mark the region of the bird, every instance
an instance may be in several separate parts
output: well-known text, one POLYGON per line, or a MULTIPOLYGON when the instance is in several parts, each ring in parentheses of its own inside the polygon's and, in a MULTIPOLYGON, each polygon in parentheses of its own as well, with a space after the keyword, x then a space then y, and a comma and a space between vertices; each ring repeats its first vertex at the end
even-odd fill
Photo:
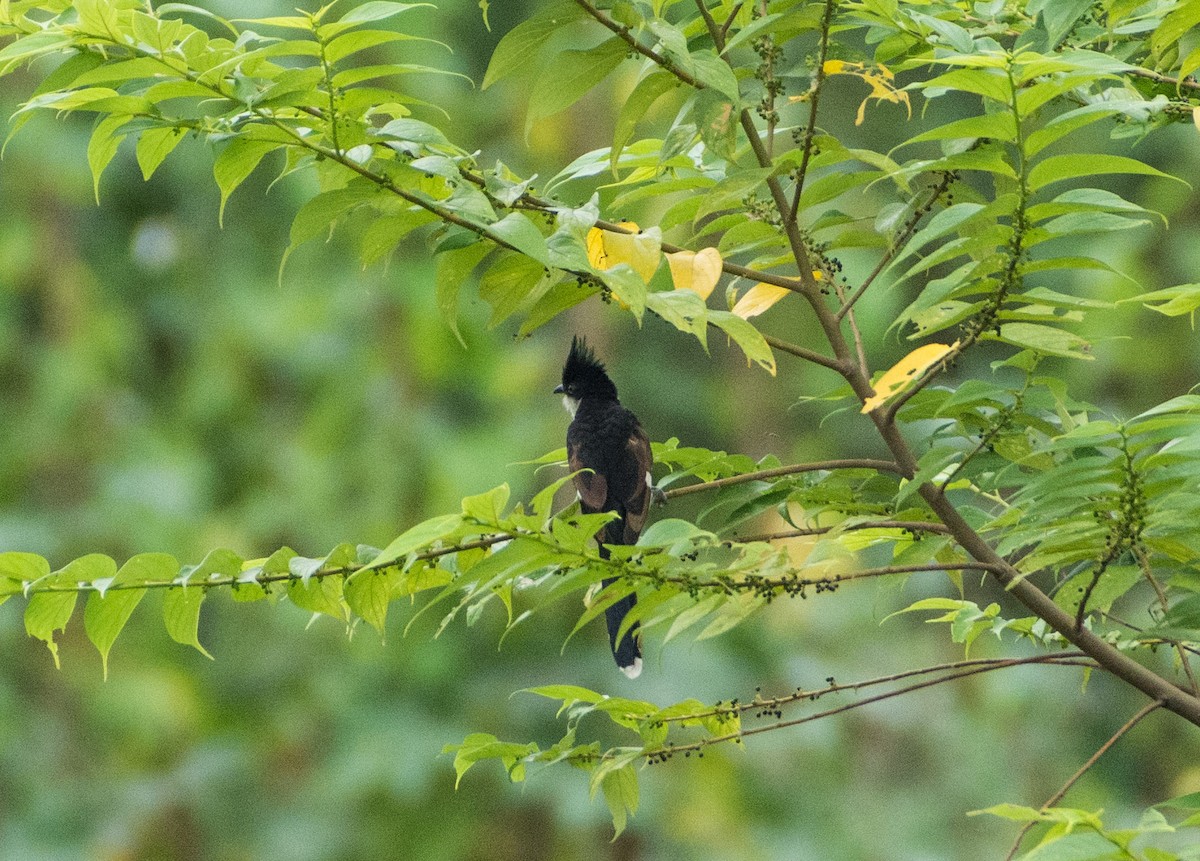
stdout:
MULTIPOLYGON (((553 392, 563 395, 563 404, 572 417, 567 433, 568 462, 583 513, 614 512, 619 516, 605 525, 596 535, 601 558, 609 559, 608 545, 634 545, 646 523, 653 494, 651 471, 653 459, 649 440, 636 415, 620 403, 615 385, 585 339, 575 336, 563 369, 561 383, 553 392)), ((633 592, 607 608, 604 614, 612 652, 619 670, 630 679, 639 677, 642 667, 639 626, 636 620, 619 640, 621 624, 637 602, 633 592)), ((602 588, 612 583, 614 578, 602 579, 602 588)))

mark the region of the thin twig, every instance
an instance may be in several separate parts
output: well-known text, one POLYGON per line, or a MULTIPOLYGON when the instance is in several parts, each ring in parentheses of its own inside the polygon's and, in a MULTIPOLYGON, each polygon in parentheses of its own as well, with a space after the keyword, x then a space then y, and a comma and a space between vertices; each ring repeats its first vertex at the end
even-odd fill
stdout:
POLYGON ((835 359, 804 347, 787 342, 764 333, 763 336, 767 343, 773 348, 841 373, 843 369, 842 363, 835 359))
POLYGON ((696 89, 704 89, 706 85, 679 67, 670 59, 645 46, 635 38, 628 27, 613 20, 586 0, 574 0, 577 4, 595 20, 613 32, 630 46, 633 50, 649 59, 688 85, 696 89))
MULTIPOLYGON (((923 689, 1009 666, 1015 666, 1034 661, 1013 660, 1015 662, 971 668, 920 682, 802 717, 700 740, 686 745, 676 745, 666 749, 666 753, 697 751, 709 746, 810 722, 923 689)), ((663 751, 648 751, 646 756, 652 756, 663 751)), ((1036 663, 1060 663, 1052 660, 1043 660, 1036 663)), ((1077 666, 1064 661, 1060 665, 1077 666)))
POLYGON ((914 211, 913 215, 893 240, 871 273, 836 313, 835 319, 839 321, 845 317, 875 280, 888 266, 915 231, 922 217, 929 212, 933 205, 953 182, 953 174, 947 171, 942 173, 942 179, 932 190, 926 201, 914 211))
POLYGON ((745 543, 822 535, 837 531, 857 531, 871 529, 895 529, 913 532, 925 532, 937 534, 950 535, 949 530, 942 524, 920 521, 908 521, 878 520, 835 526, 806 528, 764 533, 747 536, 736 536, 735 540, 745 543))
POLYGON ((801 143, 802 153, 800 165, 796 173, 796 184, 788 218, 792 222, 796 222, 801 197, 805 183, 815 132, 819 99, 825 78, 825 65, 827 56, 832 15, 836 0, 827 0, 822 22, 815 77, 810 92, 808 121, 801 143))
POLYGON ((1070 666, 1096 667, 1090 660, 1080 663, 1086 656, 1083 652, 1073 651, 1022 658, 1000 659, 969 659, 910 670, 850 683, 839 683, 830 678, 826 687, 813 690, 798 688, 792 693, 777 697, 763 698, 757 694, 750 702, 732 700, 726 705, 720 704, 709 710, 664 718, 664 722, 681 722, 736 712, 770 711, 784 706, 806 701, 814 701, 828 695, 848 691, 854 691, 920 676, 972 668, 991 670, 1032 664, 1070 666))
MULTIPOLYGON (((1109 749, 1144 718, 1163 705, 1163 701, 1154 701, 1143 707, 1107 740, 1039 809, 1043 812, 1057 805, 1067 793, 1099 759, 1109 749)), ((1025 823, 1004 861, 1011 861, 1015 857, 1024 838, 1037 822, 1033 821, 1025 823)))
POLYGON ((723 46, 728 33, 743 5, 742 0, 738 0, 733 6, 728 17, 725 22, 721 27, 719 32, 720 38, 720 42, 723 46))
POLYGON ((666 491, 667 498, 675 498, 694 493, 742 483, 816 471, 843 469, 872 469, 902 474, 900 468, 894 462, 878 459, 841 459, 785 466, 732 476, 666 491))
POLYGON ((1160 83, 1172 85, 1178 88, 1186 88, 1200 90, 1200 82, 1187 78, 1181 79, 1165 75, 1145 69, 1139 68, 1132 68, 1124 70, 1130 75, 1147 79, 1160 83))
MULTIPOLYGON (((1140 546, 1133 546, 1133 554, 1138 561, 1144 575, 1154 590, 1159 601, 1160 606, 1165 613, 1169 610, 1169 601, 1166 594, 1158 580, 1154 576, 1149 561, 1145 552, 1140 546)), ((1175 640, 1173 644, 1185 673, 1191 685, 1193 692, 1200 696, 1200 688, 1194 675, 1186 652, 1182 644, 1175 640)))

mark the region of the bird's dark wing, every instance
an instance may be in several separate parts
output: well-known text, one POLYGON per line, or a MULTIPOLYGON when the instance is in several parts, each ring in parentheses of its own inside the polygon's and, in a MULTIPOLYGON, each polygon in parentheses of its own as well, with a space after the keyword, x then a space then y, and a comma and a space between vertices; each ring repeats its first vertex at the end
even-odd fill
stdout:
POLYGON ((582 445, 568 441, 568 460, 570 470, 574 473, 573 482, 579 495, 583 510, 587 513, 604 512, 608 489, 607 481, 604 475, 592 470, 591 464, 585 463, 581 455, 582 445))
POLYGON ((629 496, 625 499, 624 544, 634 544, 645 526, 651 502, 651 491, 648 478, 653 462, 650 443, 646 434, 639 424, 635 426, 626 444, 627 457, 636 464, 636 481, 630 489, 629 496))

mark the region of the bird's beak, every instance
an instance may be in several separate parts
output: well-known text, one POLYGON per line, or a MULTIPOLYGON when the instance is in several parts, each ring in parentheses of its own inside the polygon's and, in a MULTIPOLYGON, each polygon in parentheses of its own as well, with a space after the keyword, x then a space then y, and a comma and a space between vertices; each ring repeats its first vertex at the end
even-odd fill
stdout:
POLYGON ((553 391, 554 394, 564 394, 564 388, 560 383, 553 391))

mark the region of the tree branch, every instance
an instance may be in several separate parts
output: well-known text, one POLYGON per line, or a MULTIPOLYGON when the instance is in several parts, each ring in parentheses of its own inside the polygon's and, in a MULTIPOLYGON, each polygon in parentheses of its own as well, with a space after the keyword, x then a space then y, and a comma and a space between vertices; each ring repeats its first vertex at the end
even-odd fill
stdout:
POLYGON ((681 81, 696 89, 704 89, 706 85, 679 67, 670 59, 641 44, 633 35, 627 27, 613 20, 586 0, 574 0, 592 18, 613 32, 630 46, 633 50, 649 59, 676 77, 681 81))
POLYGON ((832 15, 836 0, 826 0, 825 10, 821 25, 819 46, 814 80, 810 92, 808 121, 801 143, 802 152, 800 165, 795 175, 795 190, 787 219, 794 223, 798 216, 799 205, 805 183, 815 132, 819 99, 825 78, 824 68, 827 56, 832 15))
POLYGON ((856 682, 838 683, 831 677, 826 687, 812 690, 808 690, 798 687, 795 692, 778 697, 764 698, 757 694, 750 702, 743 703, 736 699, 729 701, 728 705, 719 704, 710 710, 665 718, 665 722, 680 722, 707 717, 725 715, 736 711, 743 714, 754 711, 774 711, 784 706, 807 701, 815 701, 825 696, 846 691, 856 691, 871 687, 915 677, 970 668, 977 668, 987 671, 1031 664, 1094 667, 1090 661, 1079 661, 1087 656, 1078 651, 1009 659, 972 659, 941 664, 892 674, 856 682))
POLYGON ((942 173, 940 182, 934 186, 928 199, 917 208, 882 256, 873 270, 856 290, 845 302, 835 315, 835 319, 839 321, 845 317, 877 278, 889 265, 915 231, 922 217, 929 212, 934 204, 953 182, 953 174, 947 171, 942 173))
POLYGON ((675 498, 693 493, 747 482, 815 471, 842 469, 872 469, 896 473, 901 472, 897 464, 890 461, 871 459, 842 459, 786 466, 732 476, 670 490, 664 493, 669 498, 675 498))
MULTIPOLYGON (((1057 805, 1078 780, 1122 737, 1144 718, 1163 705, 1160 700, 1148 704, 1141 709, 1106 741, 1040 808, 1043 812, 1057 805)), ((1023 826, 1004 861, 1011 861, 1015 857, 1025 836, 1037 822, 1028 822, 1023 826)))
POLYGON ((1078 659, 1063 660, 1054 656, 1045 656, 1042 660, 1026 659, 1014 659, 981 666, 972 667, 889 691, 809 715, 710 738, 683 745, 674 745, 662 751, 649 751, 643 756, 650 757, 702 750, 707 747, 729 741, 738 741, 749 736, 800 725, 944 683, 1007 667, 1033 663, 1067 666, 1090 666, 1086 664, 1077 663, 1078 659))
POLYGON ((843 525, 797 529, 745 536, 735 536, 735 540, 744 543, 759 541, 771 541, 797 537, 821 535, 836 531, 857 531, 871 529, 896 529, 914 532, 927 532, 937 534, 949 535, 949 531, 944 525, 930 522, 878 520, 861 522, 848 525, 843 525))
POLYGON ((843 366, 839 361, 807 348, 793 344, 763 333, 763 337, 770 346, 778 350, 838 372, 842 374, 843 366))

